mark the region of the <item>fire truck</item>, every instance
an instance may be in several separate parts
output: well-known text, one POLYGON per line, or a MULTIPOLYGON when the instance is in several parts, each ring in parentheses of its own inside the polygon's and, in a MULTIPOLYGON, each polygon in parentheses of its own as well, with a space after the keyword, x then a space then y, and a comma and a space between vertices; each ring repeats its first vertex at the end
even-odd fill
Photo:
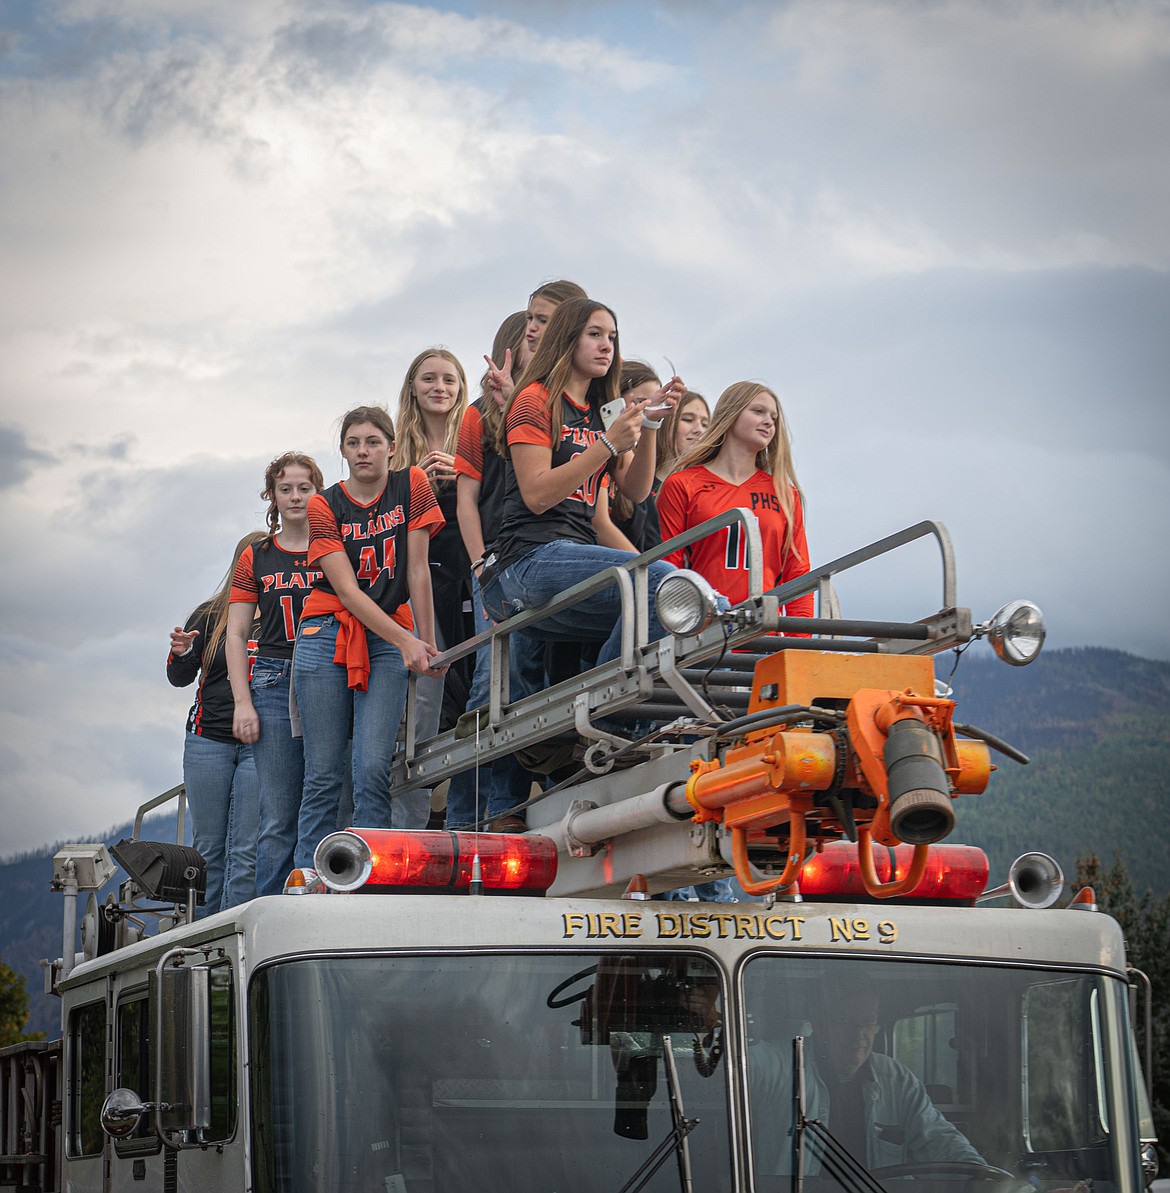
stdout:
POLYGON ((111 849, 129 878, 101 900, 115 867, 104 845, 64 845, 54 860, 54 885, 65 897, 62 955, 45 970, 62 1008, 62 1040, 18 1045, 0 1054, 0 1182, 26 1191, 292 1193, 629 1193, 904 1189, 908 1193, 1137 1193, 1152 1174, 1152 1126, 1131 1022, 1141 1004, 1117 923, 1096 911, 1091 889, 1072 894, 1053 860, 1025 854, 995 888, 982 850, 949 842, 962 799, 984 791, 998 755, 1027 761, 1008 744, 958 719, 950 690, 935 677, 934 657, 984 639, 1011 665, 1032 661, 1045 638, 1039 610, 1016 600, 982 623, 957 604, 951 541, 942 525, 924 521, 770 592, 761 591, 759 535, 750 512, 738 509, 561 595, 562 607, 615 583, 624 601, 622 653, 612 662, 513 702, 508 695, 508 638, 550 611, 525 612, 443 657, 489 649, 493 672, 487 708, 434 739, 416 742, 411 696, 394 790, 420 789, 515 750, 560 746, 568 770, 534 796, 522 792, 526 833, 399 831, 354 826, 321 841, 312 870, 293 872, 283 894, 197 919, 204 863, 183 841, 182 788, 143 806, 132 837, 111 849), (911 622, 856 621, 842 617, 835 578, 922 539, 938 548, 942 605, 911 622), (667 637, 648 641, 647 561, 708 533, 738 535, 748 548, 751 596, 733 608, 685 569, 661 584, 656 606, 667 637), (727 903, 664 898, 664 893, 733 874, 747 897, 727 903), (177 842, 141 840, 143 815, 170 797, 180 801, 177 842), (786 602, 816 592, 817 617, 786 617, 786 602))

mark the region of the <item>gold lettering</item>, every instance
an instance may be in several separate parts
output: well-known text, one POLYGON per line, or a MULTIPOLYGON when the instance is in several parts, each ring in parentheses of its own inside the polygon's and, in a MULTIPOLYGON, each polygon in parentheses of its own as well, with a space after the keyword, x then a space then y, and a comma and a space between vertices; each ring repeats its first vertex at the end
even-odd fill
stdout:
POLYGON ((801 917, 790 915, 786 918, 791 927, 793 932, 793 940, 798 941, 802 940, 802 927, 805 921, 805 917, 801 917))
POLYGON ((898 938, 898 928, 895 922, 889 921, 880 921, 877 926, 880 942, 884 944, 892 944, 896 942, 898 938))
POLYGON ((585 916, 580 913, 562 913, 563 927, 563 934, 565 938, 571 938, 585 929, 585 916))
POLYGON ((622 930, 622 936, 640 937, 642 935, 641 916, 640 912, 626 913, 622 916, 623 925, 622 930))
POLYGON ((710 923, 710 916, 705 913, 698 913, 688 917, 687 924, 688 928, 687 937, 695 939, 707 939, 710 935, 711 930, 710 923))
POLYGON ((656 914, 658 925, 658 936, 665 938, 675 938, 681 935, 682 918, 679 914, 658 912, 656 914))
POLYGON ((851 922, 837 917, 829 917, 831 932, 831 943, 836 943, 840 941, 851 942, 852 938, 852 929, 851 922))
POLYGON ((619 914, 606 912, 598 916, 599 925, 598 936, 622 936, 622 918, 619 914))
POLYGON ((864 919, 857 919, 853 921, 854 936, 854 940, 859 941, 868 941, 871 939, 870 932, 870 927, 868 921, 864 919))
POLYGON ((712 913, 710 918, 715 924, 717 931, 717 939, 727 939, 729 935, 729 927, 733 930, 735 919, 734 913, 712 913))
POLYGON ((787 938, 788 917, 777 915, 767 915, 761 922, 764 933, 773 940, 783 940, 787 938))
POLYGON ((740 913, 735 915, 736 939, 760 939, 762 935, 758 919, 754 915, 740 913))

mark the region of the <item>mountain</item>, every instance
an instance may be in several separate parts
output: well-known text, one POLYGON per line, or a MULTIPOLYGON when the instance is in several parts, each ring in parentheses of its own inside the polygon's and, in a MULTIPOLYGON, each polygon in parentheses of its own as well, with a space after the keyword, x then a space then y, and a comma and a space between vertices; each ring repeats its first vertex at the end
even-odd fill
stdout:
MULTIPOLYGON (((56 996, 44 994, 44 972, 40 964, 41 958, 56 958, 62 955, 63 897, 50 889, 53 870, 52 857, 60 845, 54 844, 39 852, 24 854, 0 866, 0 958, 16 972, 25 976, 29 995, 30 1017, 25 1032, 44 1032, 49 1039, 60 1035, 60 1004, 56 996)), ((143 838, 173 842, 176 838, 176 819, 174 814, 145 818, 142 831, 143 838)), ((131 835, 134 826, 132 821, 110 831, 103 839, 107 847, 131 835)), ((104 900, 108 892, 115 892, 127 876, 120 867, 116 874, 98 894, 99 902, 104 900)), ((79 894, 77 918, 80 926, 88 894, 79 894)))
POLYGON ((1077 859, 1095 852, 1107 867, 1120 856, 1137 893, 1170 894, 1170 829, 1168 825, 1167 776, 1170 772, 1170 664, 1099 648, 1075 648, 1044 653, 1028 668, 1010 668, 987 654, 962 657, 952 682, 958 721, 990 731, 1031 756, 1027 767, 993 753, 998 768, 983 795, 960 797, 955 806, 957 825, 952 838, 982 847, 990 855, 993 883, 1002 882, 1013 858, 1037 850, 1054 856, 1072 882, 1077 859))
MULTIPOLYGON (((960 797, 955 806, 957 825, 951 839, 980 846, 989 854, 993 886, 1004 881, 1011 861, 1023 852, 1042 851, 1057 858, 1071 883, 1075 876, 1077 859, 1095 852, 1107 867, 1120 856, 1139 895, 1149 889, 1158 899, 1170 895, 1170 831, 1161 816, 1170 812, 1165 788, 1170 768, 1170 663, 1151 661, 1107 649, 1081 648, 1047 652, 1028 668, 1010 668, 984 651, 962 654, 952 679, 958 721, 987 730, 1032 756, 1027 767, 993 754, 998 767, 984 795, 960 797)), ((44 995, 40 958, 61 955, 62 899, 49 891, 54 847, 0 865, 0 957, 27 978, 32 1014, 27 1030, 57 1035, 59 1007, 55 997, 44 995)), ((174 841, 175 819, 162 816, 148 821, 144 836, 174 841)), ((107 845, 131 834, 129 823, 108 835, 107 845)), ((937 660, 937 674, 946 679, 948 655, 937 660)), ((115 891, 121 875, 105 888, 115 891)))

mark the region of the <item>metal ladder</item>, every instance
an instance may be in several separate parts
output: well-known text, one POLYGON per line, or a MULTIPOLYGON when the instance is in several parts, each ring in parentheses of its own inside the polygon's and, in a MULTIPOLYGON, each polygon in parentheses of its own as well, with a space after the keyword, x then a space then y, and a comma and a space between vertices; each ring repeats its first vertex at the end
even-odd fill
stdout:
MULTIPOLYGON (((434 785, 464 770, 531 745, 574 734, 591 744, 584 757, 588 771, 602 775, 612 767, 612 755, 631 743, 608 727, 615 721, 682 719, 689 726, 720 723, 726 716, 719 708, 746 709, 752 669, 761 654, 783 649, 932 654, 966 642, 973 635, 971 614, 955 605, 955 568, 950 536, 941 522, 923 521, 814 569, 804 576, 768 592, 762 592, 761 541, 755 516, 745 508, 735 508, 568 590, 544 606, 519 614, 439 655, 436 663, 452 663, 489 644, 491 663, 487 724, 463 737, 453 728, 421 742, 416 737, 415 677, 411 675, 403 747, 394 766, 391 789, 396 793, 434 785), (734 524, 740 527, 747 546, 750 597, 734 608, 734 616, 686 639, 672 636, 648 642, 648 564, 734 524), (508 701, 508 654, 510 634, 532 627, 552 613, 573 605, 611 584, 618 584, 623 607, 620 657, 515 702, 508 701), (942 603, 939 610, 915 622, 856 621, 841 618, 832 578, 848 570, 930 535, 936 540, 942 564, 942 603), (813 591, 821 617, 793 618, 780 613, 787 603, 813 591), (767 638, 778 631, 784 634, 811 634, 811 638, 767 638), (720 669, 701 668, 716 657, 724 660, 720 669)), ((651 749, 660 754, 677 748, 660 739, 651 749)))

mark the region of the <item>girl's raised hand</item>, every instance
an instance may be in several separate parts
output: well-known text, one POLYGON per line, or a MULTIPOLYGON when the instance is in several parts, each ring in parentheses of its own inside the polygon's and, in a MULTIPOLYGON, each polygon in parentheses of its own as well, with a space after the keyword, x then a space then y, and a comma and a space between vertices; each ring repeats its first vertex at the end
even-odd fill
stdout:
POLYGON ((647 418, 656 422, 662 420, 677 403, 686 392, 687 386, 678 375, 672 377, 670 381, 661 387, 651 398, 645 412, 647 418))
POLYGON ((635 448, 641 433, 643 413, 655 399, 651 398, 628 404, 618 417, 612 423, 605 434, 619 454, 635 448))
POLYGON ((487 378, 487 384, 499 404, 503 405, 514 387, 512 372, 512 354, 509 347, 505 352, 503 367, 497 367, 491 357, 485 354, 484 359, 488 365, 487 378))
POLYGON ((181 627, 175 626, 170 635, 170 647, 172 655, 176 657, 185 655, 193 649, 194 642, 199 633, 198 630, 185 631, 181 627))

